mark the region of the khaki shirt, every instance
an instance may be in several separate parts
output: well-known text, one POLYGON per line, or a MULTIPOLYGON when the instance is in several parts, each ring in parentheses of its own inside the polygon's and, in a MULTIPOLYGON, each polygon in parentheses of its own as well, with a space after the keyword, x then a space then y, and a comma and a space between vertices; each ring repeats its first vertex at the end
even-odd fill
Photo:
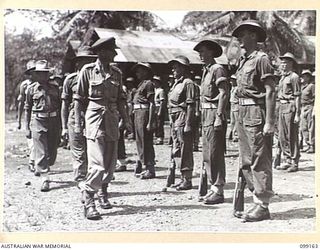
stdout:
POLYGON ((201 102, 210 102, 210 98, 211 100, 219 95, 219 91, 218 87, 221 83, 226 84, 227 84, 227 73, 223 67, 224 66, 222 66, 218 64, 210 64, 212 65, 205 66, 203 72, 201 83, 200 92, 201 98, 201 102))
POLYGON ((34 112, 43 112, 47 113, 52 112, 58 112, 60 109, 60 103, 59 86, 53 82, 48 81, 50 82, 49 83, 45 85, 41 85, 40 83, 36 82, 35 82, 28 86, 26 92, 26 96, 25 109, 27 110, 31 110, 34 112))
POLYGON ((301 94, 300 80, 298 74, 295 73, 295 72, 289 71, 291 72, 284 73, 281 78, 279 82, 278 97, 281 100, 293 100, 295 96, 300 96, 301 94))
POLYGON ((180 116, 175 120, 173 126, 175 127, 184 126, 186 121, 186 117, 187 105, 190 104, 194 104, 196 101, 196 94, 195 85, 191 79, 189 78, 182 77, 179 79, 177 79, 171 88, 168 94, 168 100, 169 112, 171 113, 175 113, 169 108, 174 108, 178 107, 182 108, 175 112, 181 112, 180 116))
POLYGON ((239 98, 257 98, 257 99, 265 97, 265 90, 264 83, 265 79, 269 77, 273 77, 273 68, 268 57, 265 53, 258 51, 253 51, 249 56, 240 58, 239 66, 236 73, 238 90, 237 94, 239 98))
POLYGON ((80 72, 76 91, 73 98, 88 104, 85 115, 85 123, 86 131, 85 136, 89 139, 94 139, 100 136, 106 136, 105 141, 116 141, 119 137, 119 131, 118 127, 119 117, 118 106, 125 105, 126 100, 122 87, 122 72, 115 66, 111 65, 107 71, 103 69, 99 59, 95 63, 91 63, 84 66, 83 67, 80 72))
POLYGON ((154 103, 154 99, 155 91, 154 83, 150 80, 143 80, 138 86, 134 94, 133 101, 134 104, 143 104, 154 103))
POLYGON ((311 83, 304 85, 302 85, 301 90, 301 104, 304 105, 313 105, 315 100, 315 84, 311 83))
POLYGON ((26 96, 26 90, 29 85, 31 85, 32 81, 31 83, 31 80, 27 79, 23 81, 20 85, 19 91, 19 95, 17 99, 17 101, 21 102, 25 102, 26 96))

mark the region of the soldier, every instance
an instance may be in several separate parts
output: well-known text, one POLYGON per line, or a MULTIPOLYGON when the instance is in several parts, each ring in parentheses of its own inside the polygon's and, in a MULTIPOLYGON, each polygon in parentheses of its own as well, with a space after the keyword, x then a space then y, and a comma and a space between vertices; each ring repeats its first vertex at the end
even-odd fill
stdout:
POLYGON ((88 219, 100 219, 100 214, 96 208, 93 195, 97 192, 99 204, 102 209, 108 209, 112 207, 108 199, 107 187, 112 179, 116 165, 119 133, 118 127, 119 117, 119 112, 124 121, 125 126, 129 131, 131 128, 125 109, 125 98, 122 91, 122 74, 120 70, 112 64, 115 56, 117 56, 115 38, 111 37, 107 38, 99 39, 91 46, 91 50, 99 57, 96 62, 84 65, 80 71, 76 93, 74 94, 75 104, 75 132, 80 134, 83 128, 81 125, 81 112, 85 112, 85 134, 87 141, 88 173, 85 180, 79 183, 79 187, 82 192, 82 197, 84 204, 85 217, 88 219))
POLYGON ((277 169, 280 170, 286 170, 289 172, 294 172, 298 171, 298 166, 300 155, 300 150, 298 136, 299 138, 299 123, 300 119, 301 99, 301 95, 300 80, 298 75, 293 71, 297 63, 292 53, 289 52, 280 57, 284 68, 284 71, 279 83, 278 97, 280 102, 279 113, 279 137, 281 150, 285 158, 285 162, 280 165, 277 169))
POLYGON ((132 125, 132 133, 128 133, 128 131, 126 131, 126 135, 127 135, 129 140, 135 140, 134 125, 134 121, 133 102, 133 98, 136 91, 136 89, 134 85, 134 78, 132 77, 127 77, 125 83, 127 90, 127 106, 131 123, 132 125))
POLYGON ((156 123, 156 128, 155 135, 157 139, 156 143, 154 144, 158 145, 162 145, 164 140, 164 125, 165 113, 166 99, 165 92, 162 86, 161 82, 161 78, 159 76, 155 76, 153 77, 153 81, 155 84, 155 103, 156 123))
POLYGON ((34 82, 27 90, 25 107, 26 113, 26 124, 27 138, 31 138, 32 134, 35 156, 35 176, 43 176, 41 188, 40 191, 45 192, 50 190, 49 184, 50 180, 48 175, 50 168, 54 163, 56 159, 61 129, 60 131, 59 121, 60 100, 59 91, 59 86, 55 83, 49 80, 49 70, 47 60, 40 60, 35 63, 35 68, 32 73, 34 82))
POLYGON ((194 83, 191 79, 189 58, 182 56, 178 56, 174 59, 168 62, 172 70, 175 80, 175 82, 171 88, 168 96, 168 100, 170 121, 172 122, 172 136, 173 140, 172 155, 175 166, 181 170, 181 182, 176 187, 177 191, 184 190, 188 190, 192 189, 192 185, 193 157, 193 139, 191 127, 194 116, 196 96, 194 83))
POLYGON ((310 70, 303 70, 301 74, 301 128, 304 140, 308 146, 303 152, 311 153, 315 153, 315 129, 313 115, 312 116, 314 106, 315 96, 315 85, 312 81, 312 74, 310 70))
POLYGON ((230 125, 229 140, 233 140, 233 142, 237 142, 238 140, 237 126, 238 121, 239 105, 239 101, 236 93, 237 91, 237 86, 236 77, 233 73, 230 78, 231 89, 230 94, 230 125))
MULTIPOLYGON (((76 72, 69 74, 66 78, 63 84, 63 88, 61 97, 62 101, 61 113, 62 127, 62 137, 64 138, 68 137, 72 156, 74 176, 73 177, 75 181, 83 180, 87 173, 87 158, 86 143, 86 139, 82 133, 75 133, 75 120, 74 101, 73 96, 76 92, 78 79, 79 79, 79 73, 81 69, 84 65, 93 62, 98 57, 91 52, 89 46, 85 46, 78 49, 77 55, 73 58, 73 62, 75 65, 76 72)), ((84 113, 81 113, 81 124, 84 124, 84 113)))
MULTIPOLYGON (((125 139, 125 135, 124 137, 125 131, 124 121, 120 116, 119 127, 119 131, 118 150, 118 155, 117 162, 115 170, 115 172, 123 172, 127 170, 126 162, 126 158, 125 139)), ((128 99, 128 90, 126 86, 124 84, 122 87, 123 94, 126 100, 127 101, 128 99)), ((129 114, 128 107, 128 103, 129 102, 125 102, 125 107, 127 114, 128 118, 130 117, 129 114)))
POLYGON ((237 211, 234 212, 234 216, 245 219, 244 221, 252 222, 264 220, 270 218, 268 206, 273 195, 272 186, 272 137, 274 130, 274 115, 275 101, 273 68, 268 57, 265 53, 258 51, 257 42, 264 42, 266 38, 266 32, 256 20, 245 20, 233 31, 232 36, 237 37, 241 47, 245 50, 245 54, 240 58, 239 65, 236 73, 238 89, 237 94, 239 101, 239 112, 238 131, 240 151, 240 168, 243 174, 249 189, 253 194, 254 203, 245 213, 237 211))
POLYGON ((140 176, 141 179, 148 179, 155 178, 155 154, 153 144, 153 132, 155 128, 155 122, 154 115, 155 111, 154 104, 154 98, 155 90, 154 83, 151 81, 153 73, 150 63, 141 62, 134 65, 132 69, 136 74, 139 84, 135 93, 133 101, 134 113, 134 122, 135 126, 136 142, 138 154, 138 158, 134 172, 136 176, 140 176), (142 165, 145 165, 146 172, 142 172, 142 165))
POLYGON ((195 105, 195 115, 193 121, 192 132, 193 130, 193 151, 197 152, 199 150, 200 129, 201 118, 200 103, 200 93, 201 77, 197 75, 194 77, 196 102, 195 105))
POLYGON ((204 198, 204 204, 211 205, 222 203, 224 202, 224 188, 226 171, 225 173, 225 162, 224 153, 225 147, 226 115, 226 106, 228 98, 228 88, 227 73, 223 67, 215 62, 215 58, 219 57, 222 53, 222 49, 220 45, 214 41, 209 39, 204 39, 197 44, 193 49, 199 53, 200 58, 204 64, 204 68, 201 83, 200 95, 202 118, 202 137, 203 161, 204 167, 208 175, 209 181, 211 185, 211 190, 204 198))
MULTIPOLYGON (((35 66, 35 62, 34 60, 30 60, 27 64, 27 68, 24 73, 27 79, 23 81, 20 85, 19 91, 19 95, 17 99, 18 103, 18 128, 20 131, 21 127, 21 123, 22 115, 26 98, 26 91, 28 87, 30 87, 33 82, 32 79, 32 70, 34 70, 35 66)), ((35 172, 34 163, 34 152, 33 139, 31 138, 26 140, 28 141, 27 142, 29 150, 29 160, 28 167, 31 172, 35 172)))

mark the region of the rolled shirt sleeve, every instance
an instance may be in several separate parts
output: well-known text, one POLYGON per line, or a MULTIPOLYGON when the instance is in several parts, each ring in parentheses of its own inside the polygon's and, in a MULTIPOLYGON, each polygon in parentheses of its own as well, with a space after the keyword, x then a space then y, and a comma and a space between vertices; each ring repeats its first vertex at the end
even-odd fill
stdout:
POLYGON ((186 103, 189 104, 195 103, 197 94, 196 91, 195 86, 192 80, 188 79, 186 79, 185 85, 186 89, 186 103))
POLYGON ((83 67, 80 72, 79 75, 76 91, 73 96, 73 98, 82 102, 84 102, 86 101, 88 96, 89 80, 90 76, 89 74, 89 70, 86 69, 86 67, 83 67))
POLYGON ((271 77, 273 78, 274 76, 274 70, 267 55, 262 55, 257 62, 257 69, 259 76, 260 74, 260 79, 262 82, 265 81, 266 78, 271 77))
POLYGON ((224 82, 227 82, 227 74, 226 70, 222 67, 218 67, 215 72, 215 80, 216 78, 215 83, 218 88, 220 84, 224 82))

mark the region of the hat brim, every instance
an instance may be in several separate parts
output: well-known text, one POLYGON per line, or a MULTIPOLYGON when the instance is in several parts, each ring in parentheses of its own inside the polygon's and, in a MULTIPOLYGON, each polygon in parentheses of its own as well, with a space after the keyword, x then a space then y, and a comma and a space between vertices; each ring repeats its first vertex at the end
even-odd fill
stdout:
POLYGON ((76 56, 71 59, 74 60, 75 60, 83 58, 97 58, 97 55, 78 55, 80 56, 76 56))
POLYGON ((217 42, 209 40, 202 40, 195 46, 193 50, 199 52, 200 48, 203 46, 205 46, 209 48, 214 51, 214 55, 212 55, 216 58, 221 56, 223 52, 222 48, 217 42))
POLYGON ((31 67, 33 68, 30 68, 24 71, 25 74, 30 74, 32 70, 33 71, 35 68, 36 67, 31 67))
POLYGON ((142 63, 138 63, 131 68, 132 71, 136 71, 138 67, 140 67, 146 69, 151 72, 153 72, 152 68, 142 63))
POLYGON ((172 59, 174 60, 171 60, 168 62, 169 66, 172 66, 173 62, 174 64, 175 62, 180 64, 186 67, 190 67, 190 64, 186 64, 182 61, 177 59, 172 59))
POLYGON ((288 59, 295 63, 296 64, 298 64, 296 60, 294 58, 285 56, 280 56, 279 59, 283 60, 284 59, 288 59))
POLYGON ((239 37, 239 33, 244 30, 250 29, 255 31, 258 35, 258 42, 264 42, 266 39, 266 33, 264 29, 258 26, 256 26, 248 24, 241 24, 243 25, 239 25, 232 33, 232 37, 233 36, 238 38, 239 37))

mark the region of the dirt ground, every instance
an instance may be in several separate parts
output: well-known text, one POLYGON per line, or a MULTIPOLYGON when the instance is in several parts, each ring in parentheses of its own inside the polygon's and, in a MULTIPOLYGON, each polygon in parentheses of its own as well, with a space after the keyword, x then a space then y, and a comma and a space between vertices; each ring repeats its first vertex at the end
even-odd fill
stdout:
MULTIPOLYGON (((315 200, 317 196, 315 192, 315 170, 314 155, 302 153, 299 173, 291 173, 275 170, 273 182, 275 194, 270 205, 271 220, 254 223, 244 223, 239 219, 232 217, 232 201, 235 184, 238 156, 238 147, 237 143, 228 142, 226 157, 227 174, 225 190, 225 203, 213 206, 204 205, 198 201, 199 170, 201 165, 201 152, 194 153, 194 159, 193 190, 180 192, 170 189, 165 194, 160 190, 165 186, 170 148, 166 145, 155 146, 157 164, 156 168, 157 178, 150 180, 141 180, 133 176, 133 162, 136 157, 136 151, 135 142, 126 141, 126 149, 129 162, 127 172, 115 173, 115 179, 109 187, 110 200, 113 205, 113 209, 105 210, 98 208, 102 215, 102 219, 97 221, 89 221, 84 219, 79 190, 73 181, 70 150, 59 148, 57 160, 51 171, 51 191, 46 193, 40 192, 40 178, 35 176, 28 170, 27 145, 23 130, 16 130, 17 124, 14 119, 7 117, 5 127, 5 146, 3 222, 3 232, 34 232, 81 231, 170 231, 239 232, 315 232, 316 217, 315 200)), ((250 193, 246 190, 245 197, 246 207, 252 202, 250 193)))

